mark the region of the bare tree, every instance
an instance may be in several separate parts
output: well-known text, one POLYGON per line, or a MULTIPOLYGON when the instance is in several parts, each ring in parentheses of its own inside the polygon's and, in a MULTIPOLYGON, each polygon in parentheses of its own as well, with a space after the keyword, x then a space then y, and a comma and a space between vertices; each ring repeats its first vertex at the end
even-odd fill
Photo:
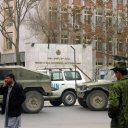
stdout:
MULTIPOLYGON (((57 20, 56 19, 57 24, 57 28, 54 28, 54 23, 50 21, 50 19, 46 20, 45 16, 44 18, 41 17, 42 15, 40 10, 37 11, 37 18, 34 17, 30 20, 34 22, 35 23, 31 25, 35 30, 36 32, 40 32, 40 30, 42 31, 41 36, 42 36, 44 32, 49 41, 49 39, 53 33, 61 38, 61 35, 64 33, 68 39, 66 43, 74 43, 90 44, 94 42, 94 40, 95 40, 99 39, 98 46, 99 44, 101 49, 98 49, 98 47, 96 47, 96 52, 103 53, 106 61, 103 60, 104 65, 108 65, 110 63, 109 58, 110 60, 109 54, 114 54, 114 55, 118 54, 118 50, 117 45, 118 41, 124 42, 127 47, 126 41, 125 41, 128 35, 127 29, 128 23, 126 23, 127 19, 128 15, 127 17, 128 6, 124 4, 122 8, 118 8, 113 9, 113 5, 112 0, 95 0, 97 1, 90 0, 86 0, 84 5, 79 5, 69 4, 65 2, 61 2, 55 3, 55 0, 50 0, 51 2, 50 7, 55 10, 52 10, 56 16, 54 16, 57 20), (119 11, 119 10, 123 12, 119 15, 122 20, 119 25, 119 21, 118 19, 119 17, 117 12, 119 11), (121 30, 119 34, 118 32, 118 27, 122 27, 122 32, 121 30), (89 38, 90 41, 85 41, 84 37, 85 38, 89 38), (96 22, 92 20, 96 18, 96 22), (78 42, 75 40, 79 40, 78 42), (80 17, 83 16, 83 18, 80 17), (99 12, 97 11, 100 10, 99 12)), ((126 53, 123 53, 128 55, 126 47, 125 48, 126 50, 121 51, 124 52, 126 53)), ((45 11, 43 11, 46 15, 50 14, 48 9, 46 14, 45 11)))
POLYGON ((43 5, 45 5, 47 1, 43 1, 40 3, 42 4, 38 6, 39 5, 35 6, 34 10, 35 9, 33 13, 30 12, 27 18, 27 26, 30 31, 31 29, 31 33, 32 33, 39 38, 36 40, 38 40, 42 42, 42 40, 46 42, 44 43, 48 43, 48 47, 49 49, 49 44, 52 43, 56 43, 57 41, 56 37, 57 31, 53 28, 55 27, 54 24, 55 23, 53 23, 49 20, 48 13, 47 9, 45 7, 47 6, 40 6, 43 5))
MULTIPOLYGON (((60 42, 61 33, 62 31, 67 33, 69 39, 70 36, 70 39, 66 42, 69 43, 74 42, 75 39, 78 34, 76 33, 80 32, 80 29, 78 25, 81 25, 82 28, 83 26, 82 27, 81 21, 80 23, 78 19, 79 17, 81 12, 84 8, 84 6, 77 6, 71 7, 71 5, 67 5, 66 3, 62 3, 56 2, 51 0, 50 3, 50 8, 44 8, 47 6, 40 7, 36 7, 35 9, 35 13, 33 14, 30 13, 28 20, 27 19, 28 23, 29 29, 33 31, 36 36, 37 34, 39 38, 37 39, 42 39, 43 37, 43 35, 45 35, 47 39, 47 43, 60 43, 61 41, 60 42), (69 19, 70 16, 72 19, 72 23, 69 19), (51 7, 51 11, 50 9, 51 7)), ((44 1, 41 5, 45 5, 47 2, 48 1, 44 1)))
POLYGON ((2 34, 6 39, 7 40, 14 46, 16 54, 16 61, 17 65, 20 65, 20 57, 19 46, 20 32, 19 30, 22 23, 25 18, 26 15, 28 11, 34 7, 34 6, 38 3, 36 2, 40 0, 0 0, 1 3, 0 8, 0 31, 2 34), (9 30, 10 24, 12 24, 15 30, 15 35, 16 39, 14 40, 13 41, 8 32, 9 30))
POLYGON ((101 50, 96 49, 97 51, 95 52, 98 52, 103 53, 105 58, 104 65, 109 65, 110 54, 118 55, 123 56, 127 56, 127 44, 126 40, 128 37, 127 29, 128 24, 127 20, 128 15, 127 10, 128 12, 127 4, 124 5, 122 2, 122 4, 118 4, 116 5, 118 6, 113 9, 112 10, 113 6, 112 0, 96 0, 96 2, 94 2, 93 7, 95 10, 100 9, 103 11, 101 12, 100 12, 101 17, 99 23, 99 24, 94 25, 94 36, 101 39, 101 43, 103 44, 104 48, 100 49, 101 50), (110 47, 109 41, 111 41, 111 45, 110 47))

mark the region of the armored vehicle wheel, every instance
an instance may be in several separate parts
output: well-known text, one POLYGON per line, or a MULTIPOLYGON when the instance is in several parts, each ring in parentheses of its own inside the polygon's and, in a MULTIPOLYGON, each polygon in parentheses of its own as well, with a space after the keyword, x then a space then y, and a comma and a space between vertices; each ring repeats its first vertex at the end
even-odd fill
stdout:
POLYGON ((85 100, 84 102, 82 98, 78 98, 78 103, 85 108, 87 108, 88 107, 85 100))
POLYGON ((76 100, 76 96, 75 92, 71 91, 67 91, 63 93, 65 94, 62 95, 62 103, 66 106, 73 106, 75 104, 76 100))
POLYGON ((87 97, 87 102, 86 102, 89 109, 97 111, 95 110, 104 110, 106 107, 108 102, 107 95, 105 94, 106 93, 100 90, 95 90, 91 92, 90 92, 87 97))
POLYGON ((26 94, 26 99, 22 106, 23 111, 27 113, 37 113, 42 109, 44 105, 44 101, 43 97, 39 92, 35 91, 28 91, 26 94))
POLYGON ((60 106, 62 103, 62 101, 60 100, 50 100, 51 105, 56 106, 60 106))

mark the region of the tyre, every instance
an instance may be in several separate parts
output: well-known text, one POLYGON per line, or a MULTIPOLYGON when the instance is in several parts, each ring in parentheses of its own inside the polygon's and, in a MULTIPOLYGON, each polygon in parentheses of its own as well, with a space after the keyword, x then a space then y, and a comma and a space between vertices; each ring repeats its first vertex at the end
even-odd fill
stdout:
POLYGON ((75 92, 71 91, 67 91, 63 93, 65 94, 62 95, 62 103, 66 106, 73 106, 75 104, 76 100, 76 96, 75 92))
POLYGON ((29 91, 27 92, 26 93, 26 99, 22 106, 23 111, 27 113, 37 113, 41 111, 44 105, 44 101, 43 97, 39 92, 35 91, 29 91))
POLYGON ((78 98, 78 103, 85 108, 89 108, 88 107, 85 100, 84 102, 82 98, 78 98))
POLYGON ((87 103, 88 108, 94 111, 95 111, 98 110, 96 111, 101 110, 105 110, 106 106, 107 108, 108 99, 106 93, 100 90, 95 90, 91 92, 90 92, 87 97, 86 103, 87 103))
POLYGON ((60 100, 51 100, 49 101, 51 105, 56 106, 60 106, 62 103, 62 101, 60 100))

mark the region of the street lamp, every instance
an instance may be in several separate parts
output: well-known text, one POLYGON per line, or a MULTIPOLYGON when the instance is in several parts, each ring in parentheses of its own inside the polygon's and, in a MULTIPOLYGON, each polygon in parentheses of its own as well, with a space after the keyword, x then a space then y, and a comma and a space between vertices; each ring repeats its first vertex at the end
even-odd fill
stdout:
POLYGON ((76 80, 76 52, 74 47, 73 46, 69 46, 74 50, 74 61, 75 73, 75 91, 76 89, 76 83, 77 85, 76 80))

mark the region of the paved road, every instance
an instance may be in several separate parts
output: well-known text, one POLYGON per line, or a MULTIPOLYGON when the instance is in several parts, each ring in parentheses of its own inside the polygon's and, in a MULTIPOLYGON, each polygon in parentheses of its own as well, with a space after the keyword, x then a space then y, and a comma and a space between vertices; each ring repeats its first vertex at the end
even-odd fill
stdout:
MULTIPOLYGON (((90 111, 81 107, 82 106, 77 105, 70 107, 66 107, 62 105, 63 106, 57 107, 50 106, 47 104, 45 104, 45 106, 41 112, 37 114, 22 114, 22 128, 109 128, 110 120, 107 115, 107 113, 106 111, 96 112, 90 111)), ((1 116, 0 114, 0 128, 3 128, 4 116, 1 116)))

